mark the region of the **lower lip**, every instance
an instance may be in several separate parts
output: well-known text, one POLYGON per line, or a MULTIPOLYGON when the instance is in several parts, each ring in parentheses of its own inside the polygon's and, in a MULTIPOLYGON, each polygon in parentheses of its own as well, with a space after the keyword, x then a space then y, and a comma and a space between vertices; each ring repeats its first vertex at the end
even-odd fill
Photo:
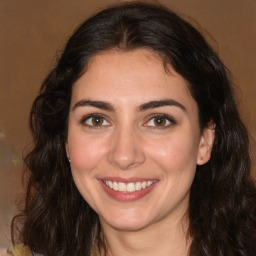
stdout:
POLYGON ((154 188, 157 182, 156 182, 150 186, 140 190, 132 192, 124 192, 116 191, 110 188, 101 180, 99 180, 104 190, 109 196, 118 201, 129 202, 138 200, 143 197, 150 193, 154 188))

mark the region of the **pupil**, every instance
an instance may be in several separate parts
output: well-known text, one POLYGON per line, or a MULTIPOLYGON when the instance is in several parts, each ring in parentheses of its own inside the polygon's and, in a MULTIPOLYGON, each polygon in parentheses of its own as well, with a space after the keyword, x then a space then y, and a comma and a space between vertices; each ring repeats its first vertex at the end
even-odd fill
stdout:
POLYGON ((165 125, 165 119, 163 118, 156 118, 155 120, 155 124, 158 125, 162 126, 165 125))
POLYGON ((103 121, 101 117, 94 117, 92 121, 94 125, 99 126, 97 125, 101 125, 103 121))

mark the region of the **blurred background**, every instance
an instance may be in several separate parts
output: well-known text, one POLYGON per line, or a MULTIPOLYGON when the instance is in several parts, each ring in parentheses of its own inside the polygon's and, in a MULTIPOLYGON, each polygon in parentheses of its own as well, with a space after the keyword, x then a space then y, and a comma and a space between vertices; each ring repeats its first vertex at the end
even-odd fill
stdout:
MULTIPOLYGON (((61 50, 69 36, 82 21, 92 14, 110 4, 123 1, 99 0, 52 0, 0 0, 0 256, 5 247, 11 246, 10 235, 10 227, 11 219, 17 210, 17 205, 22 201, 23 191, 21 176, 23 168, 22 159, 23 154, 29 146, 31 141, 28 126, 28 117, 32 102, 38 91, 42 81, 49 72, 55 61, 55 57, 61 50)), ((256 137, 256 33, 256 0, 159 0, 159 2, 171 8, 199 29, 204 34, 208 41, 219 54, 224 63, 232 71, 236 93, 243 119, 249 130, 252 138, 252 151, 255 151, 255 145, 253 141, 256 137)))

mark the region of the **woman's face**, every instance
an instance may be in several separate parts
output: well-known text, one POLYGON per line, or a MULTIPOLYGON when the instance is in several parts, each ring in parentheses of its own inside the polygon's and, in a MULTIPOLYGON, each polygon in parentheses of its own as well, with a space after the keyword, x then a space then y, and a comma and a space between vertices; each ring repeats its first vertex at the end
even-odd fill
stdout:
POLYGON ((191 95, 186 81, 170 67, 170 72, 167 74, 159 57, 150 51, 141 49, 128 52, 110 51, 96 55, 91 61, 87 70, 73 86, 69 117, 68 136, 66 144, 67 154, 71 161, 72 174, 76 185, 81 194, 88 203, 98 214, 103 227, 110 227, 123 230, 137 230, 164 221, 172 222, 179 221, 187 210, 191 185, 193 181, 197 164, 203 164, 209 160, 213 136, 212 130, 206 129, 201 132, 199 127, 197 105, 191 95))

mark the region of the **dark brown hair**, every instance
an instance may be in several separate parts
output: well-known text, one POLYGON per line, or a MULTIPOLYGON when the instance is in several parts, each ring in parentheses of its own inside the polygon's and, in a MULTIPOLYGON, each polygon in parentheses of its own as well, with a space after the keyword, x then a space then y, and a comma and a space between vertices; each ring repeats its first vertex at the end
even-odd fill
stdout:
POLYGON ((23 220, 23 225, 16 240, 27 245, 35 252, 50 256, 62 255, 89 256, 94 243, 94 237, 100 243, 100 227, 97 215, 80 195, 73 181, 65 150, 65 143, 67 132, 67 124, 72 85, 85 72, 89 59, 99 52, 114 49, 129 51, 140 48, 149 49, 159 54, 165 64, 169 64, 188 81, 191 93, 198 105, 201 130, 215 122, 215 138, 210 161, 202 166, 198 166, 192 186, 189 207, 189 217, 190 221, 189 234, 192 239, 189 256, 208 256, 227 255, 254 256, 256 251, 256 188, 250 176, 251 169, 248 148, 249 143, 246 129, 240 119, 229 78, 229 73, 217 56, 197 30, 170 10, 160 5, 133 2, 113 6, 98 13, 84 22, 71 37, 55 67, 44 81, 39 94, 34 102, 30 117, 30 125, 34 140, 34 147, 25 159, 29 175, 25 206, 21 214, 17 215, 13 223, 13 240, 15 226, 23 220))

